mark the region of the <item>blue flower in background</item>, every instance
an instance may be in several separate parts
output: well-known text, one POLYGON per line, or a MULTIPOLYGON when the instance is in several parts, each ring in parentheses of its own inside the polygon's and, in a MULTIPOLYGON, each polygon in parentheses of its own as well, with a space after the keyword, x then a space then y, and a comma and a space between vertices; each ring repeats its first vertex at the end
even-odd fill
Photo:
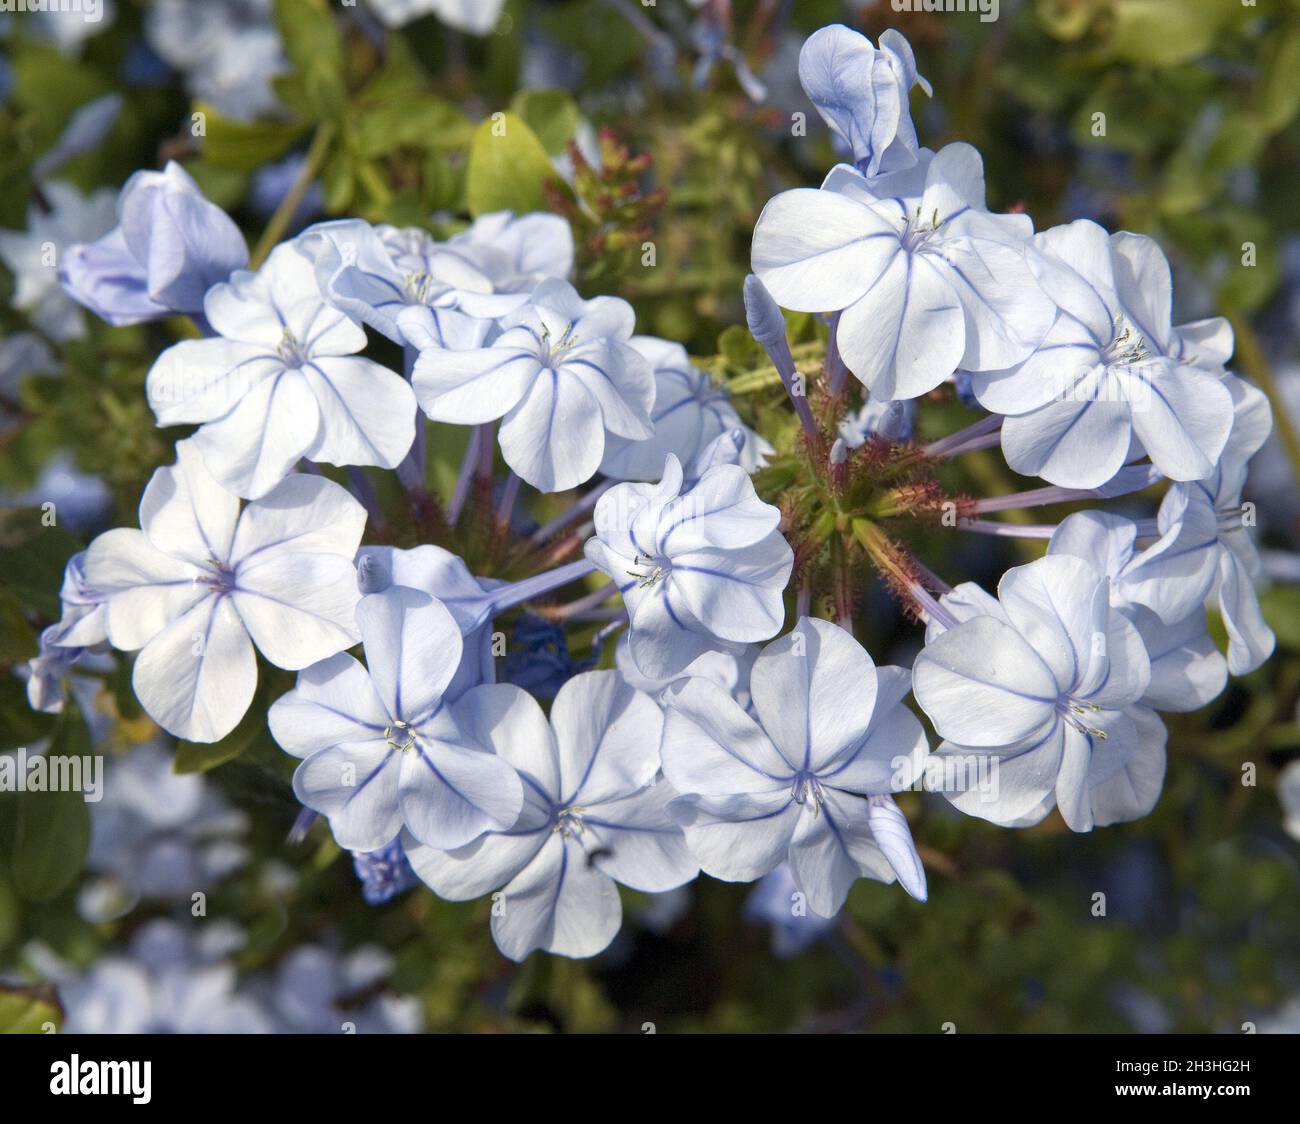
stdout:
POLYGON ((788 862, 783 862, 759 881, 746 900, 743 913, 747 919, 767 924, 771 927, 771 945, 773 954, 783 959, 799 955, 836 926, 836 917, 823 917, 808 908, 788 862))
POLYGON ((553 698, 564 683, 580 672, 595 667, 596 655, 580 661, 571 659, 562 625, 525 612, 515 624, 512 645, 507 655, 502 674, 503 680, 521 687, 538 697, 553 698))
POLYGON ((418 879, 409 863, 399 840, 395 840, 384 848, 370 852, 352 852, 355 873, 362 884, 362 891, 365 901, 372 905, 383 904, 418 884, 418 879))

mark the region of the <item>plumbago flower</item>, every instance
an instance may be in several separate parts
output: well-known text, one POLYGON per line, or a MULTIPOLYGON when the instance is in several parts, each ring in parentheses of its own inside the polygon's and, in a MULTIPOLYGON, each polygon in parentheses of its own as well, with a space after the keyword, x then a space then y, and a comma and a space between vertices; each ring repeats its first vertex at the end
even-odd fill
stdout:
POLYGON ((218 337, 183 341, 162 352, 145 382, 148 399, 160 425, 200 424, 193 439, 217 481, 247 499, 266 495, 303 457, 332 464, 397 467, 414 442, 415 399, 406 380, 369 359, 354 355, 366 345, 365 332, 323 301, 309 263, 288 244, 277 247, 257 273, 242 271, 206 292, 204 314, 218 337))
MULTIPOLYGON (((76 334, 83 317, 68 293, 115 325, 187 312, 207 335, 170 346, 149 371, 146 394, 160 425, 198 426, 143 493, 139 527, 105 533, 66 567, 61 613, 26 670, 32 705, 57 712, 81 658, 115 662, 103 646, 136 651, 132 682, 146 712, 177 737, 213 742, 237 726, 257 686, 256 651, 299 677, 266 716, 273 738, 294 758, 299 835, 321 814, 376 905, 422 882, 453 901, 494 893, 493 935, 506 956, 599 954, 621 926, 620 889, 667 893, 704 872, 729 880, 765 879, 761 898, 798 896, 821 932, 859 877, 895 882, 923 901, 928 884, 896 793, 921 781, 990 772, 994 784, 942 786, 956 809, 1009 827, 1036 823, 1056 809, 1077 832, 1145 815, 1163 786, 1166 731, 1156 712, 1194 710, 1265 659, 1274 643, 1253 591, 1260 574, 1241 485, 1270 425, 1264 396, 1227 371, 1234 338, 1222 319, 1173 326, 1169 267, 1152 241, 1080 222, 1036 234, 1029 216, 988 212, 981 156, 967 144, 921 149, 906 103, 920 77, 907 40, 888 31, 877 45, 838 25, 813 34, 799 59, 803 86, 851 157, 814 189, 778 194, 759 218, 743 294, 747 325, 788 395, 794 418, 736 404, 674 342, 636 335, 632 306, 613 296, 584 300, 572 286, 574 236, 559 215, 488 213, 452 237, 344 218, 314 225, 248 273, 244 237, 176 165, 130 178, 118 199, 118 226, 73 223, 80 197, 53 183, 28 235, 0 238, 23 305, 56 340, 76 334), (952 587, 916 553, 942 529, 1049 541, 1046 557, 1006 572, 993 595, 969 581, 952 587), (913 671, 877 666, 852 636, 868 580, 877 578, 927 632, 913 671), (1007 495, 949 494, 964 456, 1000 448, 1011 466, 1049 483, 1007 495), (444 505, 434 498, 422 416, 474 427, 444 505), (1074 507, 1167 487, 1154 519, 1074 507), (363 357, 368 328, 404 350, 407 379, 363 357), (988 412, 963 429, 935 437, 934 401, 988 412), (1074 514, 1057 523, 1000 522, 985 515, 1070 504, 1074 514), (1230 638, 1225 660, 1207 629, 1205 602, 1217 599, 1230 638), (62 292, 33 251, 46 239, 64 251, 62 292), (911 689, 943 741, 934 755, 905 697, 911 689), (781 306, 811 313, 792 348, 781 306), (346 466, 349 494, 309 462, 346 466), (528 493, 571 490, 599 475, 573 502, 528 493), (594 671, 617 633, 616 671, 594 671), (510 633, 513 647, 499 670, 495 640, 510 633), (512 472, 495 478, 495 441, 512 472), (359 545, 369 515, 377 543, 359 545)), ((293 958, 278 1022, 329 1030, 369 993, 323 948, 293 958)), ((204 61, 188 51, 189 82, 266 109, 269 86, 220 90, 247 60, 204 61)), ((500 5, 370 0, 396 23, 433 10, 476 29, 500 5)), ((251 59, 280 55, 266 0, 222 0, 242 15, 251 59)), ((0 391, 55 361, 34 335, 0 351, 0 391)), ((188 5, 170 0, 153 6, 148 23, 174 34, 188 5)), ((148 982, 126 972, 122 990, 151 1005, 148 982)), ((230 982, 215 977, 200 990, 227 1002, 230 982)))
POLYGON ((683 492, 682 465, 670 454, 660 484, 620 484, 602 495, 594 511, 595 536, 585 544, 586 559, 616 582, 631 618, 630 651, 641 673, 653 679, 666 679, 712 648, 769 639, 779 631, 784 618, 783 592, 793 567, 793 553, 777 528, 781 512, 758 499, 748 475, 737 466, 719 465, 704 473, 694 487, 683 492))
POLYGON ((32 709, 49 713, 61 713, 65 704, 63 679, 86 652, 102 648, 108 641, 105 597, 87 583, 84 572, 85 552, 79 552, 66 563, 60 594, 62 612, 60 620, 41 633, 39 654, 28 662, 28 700, 32 709))
POLYGON ((368 0, 369 4, 387 27, 401 27, 416 19, 432 14, 449 26, 473 34, 483 36, 491 32, 503 9, 505 0, 368 0))
POLYGON ((42 205, 29 207, 27 231, 0 230, 0 258, 15 276, 15 287, 12 300, 14 308, 29 312, 36 327, 56 341, 82 338, 85 333, 85 317, 75 302, 60 289, 58 271, 59 255, 79 244, 97 239, 113 226, 114 197, 110 189, 101 189, 84 197, 75 187, 52 180, 41 185, 42 205))
MULTIPOLYGON (((1168 623, 1154 607, 1173 608, 1165 593, 1173 587, 1185 585, 1188 555, 1179 548, 1177 530, 1140 552, 1136 548, 1138 527, 1132 521, 1111 513, 1092 511, 1073 514, 1058 526, 1049 544, 1048 555, 1065 554, 1085 561, 1109 579, 1111 604, 1131 621, 1141 637, 1151 663, 1151 678, 1141 702, 1161 711, 1179 712, 1197 710, 1220 695, 1226 683, 1228 666, 1210 636, 1200 600, 1195 601, 1184 615, 1174 612, 1168 623)), ((955 609, 955 605, 945 598, 945 604, 955 609)))
POLYGON ((419 333, 437 332, 442 347, 469 348, 482 346, 489 327, 476 321, 496 319, 521 307, 540 280, 567 276, 573 260, 572 238, 566 222, 552 215, 528 215, 516 220, 509 211, 486 215, 448 243, 438 243, 428 232, 414 228, 401 229, 348 219, 317 224, 300 234, 293 244, 311 262, 323 298, 338 309, 402 345, 430 346, 419 333))
POLYGON ((607 438, 600 473, 619 480, 652 480, 661 472, 666 454, 672 454, 684 465, 692 465, 708 445, 722 435, 740 429, 743 441, 738 462, 750 473, 762 465, 765 455, 773 451, 767 441, 743 424, 730 401, 729 394, 691 363, 682 344, 650 337, 633 337, 629 344, 651 364, 657 384, 651 421, 654 431, 652 438, 636 441, 612 435, 607 438))
POLYGON ((655 380, 648 361, 629 345, 634 325, 632 306, 617 298, 600 297, 584 302, 568 283, 552 279, 539 284, 526 305, 500 320, 502 332, 489 347, 457 351, 436 349, 421 351, 411 379, 423 410, 434 420, 477 425, 501 418, 500 447, 507 464, 523 480, 542 491, 563 491, 590 479, 601 463, 608 434, 638 440, 653 437, 650 415, 655 396, 655 380))
POLYGON ((622 912, 616 882, 647 892, 664 892, 691 880, 699 872, 680 831, 664 812, 676 793, 658 777, 663 712, 645 695, 632 689, 615 671, 580 673, 561 688, 553 704, 549 724, 539 705, 524 691, 506 684, 480 689, 488 703, 476 710, 474 730, 524 781, 524 803, 517 822, 507 830, 497 830, 460 849, 438 850, 404 836, 408 858, 419 877, 443 898, 467 901, 504 886, 499 909, 493 909, 492 933, 501 951, 516 961, 537 948, 571 957, 593 956, 608 946, 620 928, 622 912))
POLYGON ((1237 676, 1258 668, 1272 653, 1276 639, 1261 614, 1255 585, 1263 578, 1263 568, 1251 537, 1254 506, 1241 500, 1250 458, 1262 448, 1272 428, 1271 408, 1263 392, 1230 375, 1225 384, 1234 402, 1234 418, 1230 435, 1215 472, 1201 480, 1172 485, 1161 505, 1157 520, 1158 529, 1173 542, 1168 555, 1177 565, 1154 559, 1152 565, 1161 594, 1153 605, 1166 618, 1198 609, 1205 597, 1216 598, 1229 638, 1228 669, 1237 676))
POLYGON ((1029 358, 1051 326, 1055 307, 1034 278, 1025 250, 1033 225, 1025 215, 990 215, 986 209, 982 158, 969 144, 951 144, 913 168, 872 182, 847 167, 835 168, 820 189, 797 189, 777 195, 766 205, 753 234, 752 269, 780 306, 807 312, 839 312, 834 340, 848 369, 879 399, 911 399, 932 390, 960 368, 971 371, 1000 370, 1029 358))
POLYGON ((814 913, 830 918, 841 908, 852 883, 862 876, 900 884, 915 898, 926 899, 926 879, 905 818, 890 794, 918 778, 929 749, 919 720, 901 703, 911 684, 904 668, 878 667, 847 632, 827 622, 802 618, 792 633, 767 646, 755 661, 750 680, 757 717, 752 719, 723 688, 699 677, 679 681, 667 689, 663 749, 664 776, 682 795, 669 806, 669 814, 684 829, 687 845, 706 873, 728 881, 753 881, 789 860, 794 881, 814 913))
POLYGON ((878 49, 863 35, 837 23, 814 32, 803 45, 799 59, 799 77, 804 90, 832 131, 851 149, 854 162, 863 175, 872 176, 908 168, 917 163, 918 141, 908 105, 909 89, 918 84, 928 96, 933 94, 929 83, 918 74, 911 44, 893 28, 881 33, 878 49))
POLYGON ((227 929, 219 920, 197 938, 173 921, 155 920, 137 930, 126 949, 103 957, 82 975, 63 965, 51 965, 67 1015, 63 1029, 70 1033, 181 1033, 270 1033, 274 1028, 273 1019, 260 1001, 240 981, 235 962, 227 957, 243 942, 242 934, 227 929))
POLYGON ((192 178, 177 163, 169 161, 162 172, 138 171, 127 182, 117 200, 118 226, 96 242, 76 244, 66 250, 59 275, 64 291, 113 326, 133 324, 165 317, 174 313, 201 314, 207 290, 248 264, 246 241, 230 217, 204 197, 192 178))
POLYGON ((366 657, 366 666, 343 652, 300 673, 297 687, 272 705, 268 718, 272 734, 285 751, 303 760, 294 775, 294 791, 302 803, 327 817, 337 843, 348 850, 368 852, 385 848, 405 829, 412 840, 443 849, 463 846, 487 831, 509 829, 518 818, 524 797, 519 778, 510 764, 472 734, 479 714, 493 705, 492 687, 476 687, 455 698, 447 694, 462 660, 461 630, 443 604, 414 589, 394 585, 382 593, 367 595, 356 605, 356 618, 366 657))
POLYGON ((352 561, 365 525, 365 510, 341 487, 320 477, 293 476, 241 511, 239 498, 220 486, 207 469, 193 439, 178 443, 176 465, 156 470, 140 501, 140 530, 123 528, 107 531, 91 543, 84 558, 84 579, 103 601, 107 636, 116 649, 139 650, 131 681, 142 706, 160 726, 179 737, 198 742, 218 741, 235 727, 251 703, 258 678, 254 647, 278 668, 301 669, 357 642, 353 613, 358 598, 352 561))
POLYGON ((1060 309, 1041 347, 1023 362, 1004 371, 975 370, 971 388, 982 406, 1008 416, 1001 429, 1003 449, 1009 464, 1018 471, 1070 487, 1093 488, 1110 480, 1125 462, 1146 453, 1156 468, 1176 481, 1199 480, 1212 473, 1232 427, 1232 397, 1219 370, 1207 369, 1186 359, 1187 342, 1172 329, 1170 268, 1163 254, 1150 238, 1125 233, 1110 235, 1094 223, 1084 220, 1037 234, 1030 262, 1039 281, 1060 309))
POLYGON ((272 79, 289 67, 274 20, 270 0, 160 0, 147 8, 143 30, 150 46, 163 60, 185 74, 186 86, 192 96, 211 104, 224 115, 244 122, 280 106, 272 87, 272 79))
POLYGON ((1061 553, 1009 570, 1000 581, 996 601, 978 590, 944 602, 944 612, 934 614, 937 630, 915 662, 912 685, 918 702, 945 741, 937 752, 948 755, 983 753, 998 758, 997 796, 974 790, 945 794, 961 811, 1013 827, 1039 821, 1055 804, 1072 830, 1081 831, 1147 814, 1159 796, 1165 768, 1165 729, 1156 714, 1141 704, 1151 682, 1151 663, 1137 629, 1109 601, 1109 582, 1084 561, 1061 553))

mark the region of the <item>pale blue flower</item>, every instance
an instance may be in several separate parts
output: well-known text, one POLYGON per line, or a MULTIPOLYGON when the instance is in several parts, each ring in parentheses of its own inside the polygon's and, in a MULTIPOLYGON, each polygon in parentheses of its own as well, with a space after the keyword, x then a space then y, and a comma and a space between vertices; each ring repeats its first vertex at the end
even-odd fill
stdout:
MULTIPOLYGON (((1109 235, 1095 223, 1082 220, 1037 234, 1029 261, 1040 284, 1060 309, 1039 350, 1005 371, 986 368, 972 375, 972 389, 984 408, 1008 415, 1001 429, 1003 451, 1012 468, 1067 487, 1090 488, 1107 483, 1124 464, 1145 452, 1159 471, 1178 481, 1200 480, 1213 472, 1232 425, 1232 399, 1216 363, 1208 370, 1187 360, 1188 341, 1178 336, 1171 323, 1172 292, 1169 265, 1152 239, 1125 233, 1109 235)), ((1221 355, 1221 343, 1208 354, 1221 355)))
POLYGON ((568 279, 574 265, 574 247, 570 224, 558 215, 540 212, 517 215, 510 211, 484 213, 476 219, 466 229, 450 238, 446 245, 470 259, 490 278, 498 292, 528 292, 544 279, 568 279))
POLYGON ((743 437, 737 462, 749 473, 757 470, 773 450, 771 445, 741 422, 726 390, 692 364, 682 344, 639 335, 629 342, 652 366, 657 385, 651 420, 655 430, 650 438, 635 441, 612 435, 608 438, 599 472, 619 480, 652 480, 660 475, 666 454, 673 454, 685 466, 692 465, 708 445, 723 435, 739 429, 743 437))
POLYGON ((1033 226, 1026 216, 987 213, 982 158, 969 144, 952 144, 908 170, 871 183, 844 165, 832 171, 821 189, 794 189, 769 200, 755 227, 751 267, 781 306, 807 312, 839 312, 835 338, 843 361, 874 397, 910 400, 935 388, 958 370, 1000 370, 1029 358, 1051 326, 1056 308, 1034 278, 1025 251, 1033 226))
POLYGON ((199 774, 178 774, 172 771, 172 754, 157 741, 134 746, 129 753, 108 760, 103 799, 91 805, 91 840, 86 865, 97 877, 80 892, 78 903, 82 917, 101 923, 125 915, 140 902, 186 901, 195 892, 208 890, 246 863, 247 814, 234 808, 199 774))
POLYGON ((424 16, 433 15, 452 28, 485 37, 492 31, 500 16, 506 0, 366 0, 383 23, 390 28, 398 28, 424 16))
POLYGON ((396 585, 424 592, 436 600, 449 612, 461 631, 463 648, 460 665, 444 694, 454 699, 474 685, 495 681, 495 662, 492 651, 491 619, 497 610, 494 598, 507 588, 501 581, 475 578, 460 557, 437 546, 426 544, 407 550, 389 547, 365 546, 357 555, 358 585, 362 594, 380 593, 396 585))
MULTIPOLYGON (((513 311, 525 301, 534 284, 519 280, 519 288, 498 292, 493 280, 472 255, 447 243, 438 243, 426 230, 376 226, 358 220, 344 219, 316 224, 301 233, 292 244, 311 264, 322 298, 352 318, 375 329, 395 342, 419 345, 402 331, 401 314, 412 308, 432 310, 433 324, 452 335, 438 347, 479 347, 483 335, 462 337, 458 332, 472 332, 475 325, 462 323, 470 319, 491 319, 513 311)), ((503 251, 500 263, 504 273, 507 262, 503 251)))
POLYGON ((451 900, 467 900, 504 888, 494 899, 492 932, 500 950, 516 961, 539 949, 571 957, 589 957, 607 948, 621 925, 622 910, 616 883, 655 894, 684 884, 699 873, 680 833, 664 813, 675 792, 658 777, 662 712, 648 697, 630 688, 615 671, 593 671, 572 678, 559 690, 548 721, 538 704, 523 691, 506 684, 478 689, 474 724, 479 736, 516 769, 524 782, 524 809, 512 829, 491 832, 467 846, 445 852, 404 839, 413 868, 436 893, 451 900))
POLYGON ((926 899, 925 875, 906 820, 890 794, 912 783, 922 769, 929 748, 919 720, 901 703, 909 688, 909 673, 898 667, 878 667, 847 632, 828 622, 803 617, 792 632, 767 646, 754 664, 750 682, 757 718, 750 717, 721 687, 697 677, 676 682, 663 696, 667 710, 663 742, 664 776, 682 794, 670 807, 670 814, 685 830, 687 844, 705 872, 728 881, 752 881, 788 860, 797 887, 813 912, 829 918, 841 908, 852 883, 861 877, 900 882, 912 897, 926 899))
POLYGON ((187 89, 193 98, 210 104, 223 115, 244 122, 279 108, 271 80, 289 69, 272 13, 272 0, 157 0, 146 11, 145 34, 150 46, 164 60, 185 75, 187 89))
POLYGON ((509 829, 518 817, 523 799, 519 778, 506 760, 485 749, 472 730, 480 693, 494 688, 476 687, 455 699, 446 694, 461 663, 463 645, 459 626, 442 603, 409 587, 393 585, 382 593, 364 596, 355 610, 366 657, 366 666, 344 652, 302 671, 296 688, 273 704, 268 715, 271 732, 283 750, 303 760, 294 774, 294 791, 302 803, 327 817, 338 845, 352 851, 374 851, 389 845, 405 827, 412 839, 438 847, 459 847, 488 831, 509 829))
POLYGON ((118 226, 98 241, 70 246, 65 253, 59 276, 66 293, 112 325, 128 325, 180 313, 200 315, 207 290, 247 265, 247 248, 240 230, 222 210, 206 200, 192 178, 176 162, 169 162, 162 172, 136 172, 127 182, 117 200, 118 226))
POLYGON ((1216 469, 1203 480, 1173 484, 1162 502, 1157 522, 1164 540, 1173 540, 1169 553, 1179 561, 1176 569, 1157 556, 1148 568, 1154 571, 1156 582, 1163 582, 1164 598, 1152 599, 1152 605, 1166 620, 1207 597, 1216 597, 1229 638, 1228 669, 1236 676, 1255 670, 1272 654, 1276 640, 1260 610, 1256 588, 1265 574, 1251 534, 1254 505, 1242 503, 1250 458, 1263 446, 1272 428, 1271 406, 1262 391, 1231 375, 1224 386, 1233 401, 1234 415, 1231 432, 1216 469))
POLYGON ((393 956, 377 945, 364 945, 343 956, 320 945, 305 945, 293 950, 277 968, 270 994, 270 1005, 282 1024, 280 1031, 298 1034, 379 1033, 419 1033, 424 1027, 419 998, 412 996, 397 996, 382 990, 393 970, 393 956))
POLYGON ((66 1014, 62 1029, 65 1033, 128 1034, 271 1033, 275 1027, 272 1017, 255 996, 240 984, 235 964, 227 958, 231 950, 212 940, 221 922, 207 922, 205 931, 196 937, 175 922, 156 919, 137 931, 125 953, 112 953, 99 959, 83 976, 66 970, 56 976, 60 999, 66 1014))
POLYGON ((229 490, 251 499, 267 494, 303 457, 332 464, 397 467, 414 441, 415 398, 405 378, 355 353, 366 347, 365 331, 322 299, 309 263, 288 244, 279 246, 257 272, 237 271, 230 280, 207 291, 203 311, 216 337, 176 343, 161 354, 147 377, 146 392, 160 426, 199 424, 194 440, 214 476, 229 490))
POLYGON ((765 923, 771 927, 771 947, 774 955, 784 959, 798 955, 835 928, 836 917, 824 917, 808 909, 803 893, 799 890, 789 863, 784 862, 761 878, 746 900, 743 913, 748 919, 765 923))
POLYGON ((770 638, 778 632, 784 619, 783 593, 793 566, 793 553, 779 531, 780 511, 759 499, 747 474, 737 466, 716 466, 704 474, 693 488, 684 491, 681 464, 670 454, 660 484, 620 484, 602 495, 594 511, 595 536, 585 544, 586 559, 617 583, 631 620, 630 650, 641 673, 653 679, 667 679, 722 641, 737 645, 770 638))
POLYGON ((902 34, 891 28, 880 35, 878 49, 863 35, 838 23, 815 31, 804 44, 799 57, 799 77, 807 95, 836 136, 850 148, 856 165, 867 177, 896 171, 917 163, 918 141, 909 110, 909 90, 918 84, 928 96, 932 93, 929 83, 918 74, 911 45, 902 34))
POLYGON ((82 338, 85 333, 85 321, 81 309, 60 287, 59 266, 63 255, 78 244, 97 239, 113 226, 114 194, 109 188, 98 189, 86 197, 69 184, 53 181, 42 185, 41 194, 49 209, 34 203, 28 210, 28 229, 24 232, 0 229, 0 258, 15 276, 13 306, 31 316, 32 323, 55 341, 82 338))
POLYGON ((424 411, 434 420, 477 425, 502 417, 499 436, 503 458, 517 475, 543 492, 562 491, 588 480, 601 464, 608 435, 641 441, 654 435, 650 419, 657 386, 649 362, 629 345, 634 325, 634 311, 625 301, 608 296, 584 302, 566 281, 548 280, 539 284, 526 304, 501 320, 502 333, 487 347, 463 351, 422 350, 411 379, 424 411))
POLYGON ((352 853, 354 870, 363 887, 363 896, 367 903, 373 905, 383 904, 418 884, 419 881, 409 863, 399 841, 395 840, 385 847, 375 851, 352 853))
POLYGON ((912 440, 917 412, 915 400, 887 400, 870 395, 858 411, 849 415, 839 423, 838 434, 850 448, 857 448, 873 437, 879 437, 892 442, 906 442, 912 440))
POLYGON ((297 475, 284 480, 261 501, 244 506, 210 475, 192 439, 177 444, 177 464, 156 470, 139 505, 141 529, 115 528, 95 538, 85 554, 84 581, 105 603, 107 636, 118 650, 139 651, 131 680, 141 705, 157 723, 178 737, 205 742, 220 740, 236 726, 251 703, 258 679, 255 646, 273 665, 296 671, 353 645, 358 637, 352 614, 359 596, 352 561, 365 524, 365 511, 342 487, 321 477, 297 475))
POLYGON ((753 665, 761 650, 757 644, 735 645, 720 642, 713 648, 703 653, 681 670, 665 678, 651 678, 641 672, 632 656, 628 635, 624 633, 619 639, 615 653, 615 662, 618 669, 633 687, 658 699, 673 682, 692 677, 699 677, 715 683, 730 695, 745 709, 754 713, 749 687, 749 680, 753 665))
POLYGON ((123 107, 123 96, 115 91, 88 102, 74 111, 55 143, 32 166, 31 173, 33 180, 42 181, 59 170, 70 161, 97 148, 113 128, 123 107))
POLYGON ((1128 617, 1140 634, 1151 662, 1151 680, 1141 701, 1157 710, 1183 712, 1197 710, 1218 696, 1226 685, 1227 665, 1207 629, 1203 605, 1206 576, 1197 551, 1185 551, 1176 528, 1141 553, 1136 548, 1137 527, 1132 521, 1108 512, 1089 511, 1073 514, 1060 524, 1050 542, 1048 553, 1071 555, 1089 563, 1110 580, 1111 603, 1128 617), (1200 598, 1185 599, 1189 582, 1202 592, 1200 598), (1167 622, 1157 610, 1174 610, 1167 622))
POLYGON ((1059 553, 1007 571, 999 584, 997 600, 975 588, 944 598, 945 630, 931 637, 912 668, 915 697, 944 740, 939 757, 996 758, 996 791, 973 787, 944 794, 960 810, 1010 827, 1038 821, 1056 804, 1069 827, 1078 831, 1144 815, 1154 805, 1163 782, 1165 731, 1155 712, 1140 704, 1151 681, 1150 660, 1136 627, 1109 602, 1109 581, 1081 559, 1059 553))
POLYGON ((44 629, 40 637, 38 655, 27 662, 27 699, 33 710, 48 713, 62 713, 65 703, 64 682, 84 655, 101 653, 107 645, 107 611, 104 595, 89 585, 84 577, 84 551, 73 556, 66 565, 61 591, 62 614, 60 620, 44 629))

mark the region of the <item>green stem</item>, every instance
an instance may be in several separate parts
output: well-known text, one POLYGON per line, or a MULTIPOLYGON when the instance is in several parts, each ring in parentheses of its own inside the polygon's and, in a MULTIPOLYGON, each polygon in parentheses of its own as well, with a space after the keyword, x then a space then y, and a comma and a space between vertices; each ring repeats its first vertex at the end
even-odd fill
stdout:
POLYGON ((331 122, 322 122, 316 131, 299 174, 289 191, 276 209, 251 255, 248 268, 254 271, 260 267, 270 253, 281 240, 292 218, 324 163, 335 133, 335 125, 331 122))

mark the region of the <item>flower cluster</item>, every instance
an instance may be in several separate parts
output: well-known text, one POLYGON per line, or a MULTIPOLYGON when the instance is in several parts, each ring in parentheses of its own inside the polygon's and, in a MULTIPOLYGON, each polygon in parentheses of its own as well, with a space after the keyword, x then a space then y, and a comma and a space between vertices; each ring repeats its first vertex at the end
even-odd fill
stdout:
MULTIPOLYGON (((907 40, 830 26, 803 45, 799 78, 846 154, 820 186, 779 193, 758 218, 744 294, 750 330, 791 398, 783 422, 759 426, 679 344, 640 334, 629 302, 576 290, 571 227, 558 215, 488 213, 452 237, 350 219, 323 221, 251 261, 239 231, 178 166, 135 175, 118 198, 118 225, 69 249, 62 278, 66 294, 114 325, 188 314, 197 331, 159 354, 147 376, 146 397, 160 427, 191 427, 143 491, 138 526, 104 532, 67 568, 63 619, 46 631, 31 677, 34 705, 58 707, 61 678, 87 653, 136 652, 131 682, 146 714, 175 737, 205 744, 227 738, 254 705, 261 659, 298 677, 268 708, 269 733, 297 762, 292 791, 353 858, 368 901, 385 901, 419 881, 449 901, 491 896, 492 937, 516 961, 536 950, 583 958, 608 948, 622 923, 620 886, 655 895, 699 876, 790 888, 818 918, 834 917, 857 879, 891 883, 924 902, 928 879, 899 792, 939 788, 959 811, 1011 827, 1036 823, 1055 809, 1076 832, 1145 815, 1164 784, 1166 731, 1158 712, 1195 710, 1268 657, 1273 643, 1254 594, 1261 572, 1241 495, 1247 463, 1271 430, 1266 398, 1227 369, 1234 341, 1224 320, 1173 326, 1170 267, 1152 239, 1078 222, 1036 233, 1028 215, 988 210, 981 156, 967 143, 923 149, 909 116, 908 91, 924 83, 907 40), (1006 571, 993 594, 970 581, 951 585, 920 561, 914 544, 939 529, 1046 540, 1046 555, 1006 571), (857 594, 875 573, 925 630, 913 668, 877 664, 854 635, 857 594), (947 493, 937 469, 954 458, 999 447, 1012 470, 1045 480, 1034 490, 979 499, 947 493), (520 665, 496 622, 521 606, 558 631, 543 674, 520 665), (814 382, 794 360, 781 308, 815 315, 826 334, 825 360, 814 382), (982 414, 965 429, 924 441, 927 404, 965 400, 982 414), (466 427, 461 471, 440 497, 430 472, 429 443, 453 440, 466 427), (1089 505, 1058 524, 1001 523, 986 514, 1069 503, 1089 505), (1141 519, 1090 505, 1169 482, 1141 519), (1207 630, 1205 604, 1216 604, 1229 636, 1226 659, 1207 630), (521 684, 547 684, 548 710, 521 684), (934 752, 910 694, 940 740, 934 752)), ((499 5, 372 3, 389 23, 432 12, 486 31, 499 5)), ((329 975, 323 955, 285 971, 329 975)))

